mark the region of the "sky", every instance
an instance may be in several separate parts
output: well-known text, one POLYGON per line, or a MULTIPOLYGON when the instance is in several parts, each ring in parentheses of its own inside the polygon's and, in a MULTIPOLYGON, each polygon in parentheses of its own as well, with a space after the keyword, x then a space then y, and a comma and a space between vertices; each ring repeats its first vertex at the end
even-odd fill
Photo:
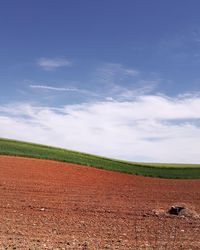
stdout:
POLYGON ((200 5, 200 0, 151 0, 83 0, 17 0, 0 0, 0 137, 15 139, 51 145, 114 158, 133 161, 156 162, 200 163, 200 17, 199 13, 200 5))

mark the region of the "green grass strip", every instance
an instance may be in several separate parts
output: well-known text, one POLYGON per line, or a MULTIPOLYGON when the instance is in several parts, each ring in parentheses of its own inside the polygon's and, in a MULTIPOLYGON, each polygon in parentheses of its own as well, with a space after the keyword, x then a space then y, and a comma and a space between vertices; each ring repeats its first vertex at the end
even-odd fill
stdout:
POLYGON ((143 163, 131 162, 116 160, 112 159, 69 150, 47 146, 37 144, 6 139, 0 138, 0 155, 5 155, 20 156, 53 160, 64 162, 76 163, 77 164, 95 167, 97 168, 139 175, 154 177, 166 178, 187 179, 196 179, 200 178, 200 164, 175 164, 143 163))

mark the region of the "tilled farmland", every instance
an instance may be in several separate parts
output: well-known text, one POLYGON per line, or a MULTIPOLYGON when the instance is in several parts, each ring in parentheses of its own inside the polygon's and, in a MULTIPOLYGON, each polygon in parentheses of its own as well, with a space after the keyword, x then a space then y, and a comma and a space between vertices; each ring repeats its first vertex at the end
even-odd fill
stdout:
POLYGON ((122 250, 135 249, 161 249, 166 250, 178 249, 193 250, 200 249, 200 180, 178 180, 144 177, 103 170, 72 164, 53 161, 16 157, 0 156, 0 249, 102 249, 118 249, 122 250), (170 208, 175 206, 181 206, 184 210, 179 214, 169 214, 170 208))

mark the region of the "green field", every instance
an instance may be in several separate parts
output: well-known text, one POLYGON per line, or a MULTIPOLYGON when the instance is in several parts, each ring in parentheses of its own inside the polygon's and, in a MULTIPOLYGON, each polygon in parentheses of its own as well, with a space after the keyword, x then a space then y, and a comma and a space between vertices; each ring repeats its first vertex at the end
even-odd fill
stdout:
POLYGON ((200 164, 184 164, 144 163, 130 162, 117 160, 84 153, 58 148, 36 144, 0 138, 0 155, 8 155, 29 157, 53 160, 80 164, 108 170, 117 171, 132 174, 155 177, 166 178, 191 179, 196 179, 200 178, 200 164))

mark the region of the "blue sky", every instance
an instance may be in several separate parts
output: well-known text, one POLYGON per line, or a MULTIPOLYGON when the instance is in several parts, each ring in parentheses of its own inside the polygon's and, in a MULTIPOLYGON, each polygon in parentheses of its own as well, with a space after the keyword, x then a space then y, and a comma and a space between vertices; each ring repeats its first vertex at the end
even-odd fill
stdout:
POLYGON ((88 0, 82 1, 26 0, 12 1, 1 1, 0 16, 1 45, 0 50, 0 136, 54 145, 123 159, 145 161, 186 162, 200 162, 199 150, 200 132, 200 113, 199 109, 200 99, 200 18, 199 14, 200 4, 199 0, 170 0, 166 1, 158 0, 149 1, 145 0, 88 0))

